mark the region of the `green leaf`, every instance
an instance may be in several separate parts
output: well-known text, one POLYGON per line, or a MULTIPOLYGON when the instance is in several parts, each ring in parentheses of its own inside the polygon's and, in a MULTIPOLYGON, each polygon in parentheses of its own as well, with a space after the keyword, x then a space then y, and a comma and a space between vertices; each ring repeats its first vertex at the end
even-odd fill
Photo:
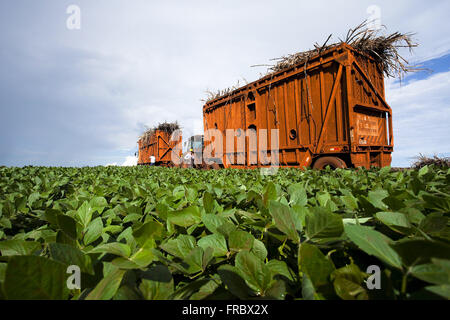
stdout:
POLYGON ((275 226, 281 231, 289 237, 293 242, 300 243, 300 238, 297 230, 300 231, 302 230, 302 223, 298 215, 294 214, 291 208, 282 204, 278 202, 270 201, 269 206, 269 211, 275 221, 275 226))
POLYGON ((174 293, 170 295, 169 300, 185 300, 195 293, 198 292, 201 287, 209 282, 209 280, 207 279, 198 279, 186 285, 179 287, 174 293))
POLYGON ((272 282, 272 275, 270 269, 259 259, 253 254, 248 251, 242 251, 237 254, 235 261, 235 265, 237 269, 240 274, 246 281, 248 285, 260 295, 264 296, 267 289, 271 286, 272 282))
POLYGON ((132 233, 137 242, 140 246, 145 246, 146 242, 152 239, 160 239, 162 235, 164 227, 161 223, 154 221, 148 221, 143 225, 132 233))
POLYGON ((349 239, 359 247, 363 251, 368 254, 376 257, 388 264, 396 268, 401 269, 402 267, 401 261, 399 256, 394 249, 390 246, 394 243, 391 239, 379 232, 374 230, 369 227, 357 225, 345 225, 345 232, 349 239))
POLYGON ((62 263, 67 266, 75 265, 79 267, 81 271, 89 274, 94 275, 94 271, 90 257, 77 248, 66 244, 56 243, 49 244, 50 255, 53 260, 58 261, 62 263))
POLYGON ((212 247, 207 247, 207 248, 203 250, 202 263, 202 269, 204 272, 207 268, 210 262, 213 260, 214 256, 214 249, 210 248, 212 247))
POLYGON ((6 263, 0 263, 0 297, 1 295, 1 291, 3 281, 4 283, 6 273, 7 265, 6 263))
POLYGON ((84 241, 85 245, 88 245, 97 240, 97 239, 101 237, 103 230, 103 223, 101 217, 97 218, 91 222, 87 228, 84 238, 84 241))
POLYGON ((116 234, 123 231, 123 227, 121 226, 115 225, 111 225, 104 228, 103 227, 103 232, 104 234, 110 232, 112 234, 116 234))
POLYGON ((131 256, 130 260, 140 267, 142 268, 147 267, 150 263, 154 261, 155 259, 153 252, 151 247, 145 246, 147 247, 140 248, 136 253, 131 256))
POLYGON ((346 196, 342 196, 341 199, 346 207, 350 210, 355 211, 358 209, 358 205, 357 200, 353 195, 344 195, 346 196))
POLYGON ((344 300, 368 300, 368 293, 365 288, 364 279, 368 276, 360 270, 358 266, 354 264, 351 264, 336 270, 331 274, 331 278, 337 295, 344 300))
POLYGON ((123 223, 134 222, 135 222, 142 218, 142 215, 138 214, 133 213, 135 214, 130 214, 126 216, 123 220, 123 223))
POLYGON ((5 241, 0 241, 0 251, 2 256, 28 255, 30 255, 41 249, 41 243, 33 241, 15 240, 9 240, 5 241))
POLYGON ((331 201, 331 197, 329 193, 324 191, 320 191, 322 192, 318 194, 316 194, 316 198, 319 203, 319 205, 323 207, 327 207, 327 204, 331 201))
POLYGON ((221 295, 219 294, 217 289, 221 290, 220 285, 217 280, 213 279, 215 280, 211 280, 200 288, 198 292, 194 293, 190 298, 192 300, 202 300, 217 299, 218 295, 221 295), (212 295, 214 294, 215 296, 212 295))
POLYGON ((301 272, 306 274, 311 281, 315 289, 319 291, 328 291, 331 284, 330 279, 331 274, 335 269, 333 262, 326 257, 320 250, 319 248, 314 245, 302 243, 299 249, 299 261, 300 263, 299 268, 301 272))
POLYGON ((85 201, 76 212, 76 216, 82 225, 84 229, 85 230, 89 224, 92 218, 92 216, 94 211, 90 205, 87 201, 85 201))
POLYGON ((306 191, 303 185, 299 183, 297 184, 291 185, 288 189, 288 190, 290 197, 290 203, 291 205, 295 205, 302 206, 303 207, 307 205, 308 200, 306 191))
POLYGON ((415 277, 423 281, 438 285, 450 285, 450 260, 433 259, 433 263, 425 264, 411 267, 410 273, 415 277))
POLYGON ((234 224, 230 222, 226 222, 217 228, 217 232, 223 235, 228 238, 230 237, 230 235, 232 232, 237 230, 237 228, 234 224))
POLYGON ((196 206, 192 206, 182 210, 170 212, 168 214, 168 218, 167 220, 171 223, 178 226, 185 227, 189 227, 195 224, 197 224, 201 222, 201 213, 198 207, 196 206))
POLYGON ((316 290, 310 278, 308 277, 306 273, 303 273, 302 278, 302 296, 304 300, 308 300, 312 301, 313 300, 322 300, 322 295, 319 294, 316 290))
POLYGON ((342 217, 340 215, 332 213, 324 208, 317 207, 312 210, 306 217, 306 236, 310 239, 315 240, 319 240, 336 238, 342 236, 344 230, 342 217))
POLYGON ((62 215, 58 215, 57 218, 58 225, 61 230, 69 237, 72 239, 76 240, 77 238, 77 232, 76 221, 72 218, 70 216, 62 215))
POLYGON ((151 247, 144 247, 139 249, 129 258, 119 257, 113 260, 112 263, 113 265, 122 269, 139 269, 147 267, 151 263, 157 258, 154 255, 151 247))
POLYGON ((28 198, 28 206, 31 207, 32 207, 35 202, 39 199, 40 199, 40 194, 38 192, 34 192, 30 194, 28 198))
POLYGON ((262 196, 263 203, 266 208, 268 207, 271 200, 276 200, 278 195, 277 196, 277 191, 276 187, 273 182, 269 182, 266 186, 263 193, 263 198, 262 196))
POLYGON ((0 220, 0 226, 6 229, 11 229, 12 227, 11 221, 7 218, 5 217, 1 217, 0 220))
POLYGON ((182 266, 186 271, 188 274, 192 274, 197 273, 204 270, 203 266, 204 266, 203 262, 204 250, 200 247, 196 247, 190 251, 185 257, 183 261, 186 264, 182 266))
POLYGON ((438 266, 444 270, 449 271, 450 271, 450 260, 441 259, 433 258, 431 259, 433 263, 434 264, 438 266))
POLYGON ((68 244, 69 245, 76 247, 77 245, 77 241, 74 239, 70 237, 64 232, 62 230, 58 230, 56 234, 56 240, 55 238, 56 243, 68 244))
POLYGON ((450 285, 441 285, 439 286, 431 286, 424 288, 428 291, 447 299, 450 299, 450 285))
POLYGON ((142 300, 142 299, 138 291, 134 288, 132 288, 128 285, 124 285, 122 286, 121 286, 113 297, 113 300, 130 300, 134 301, 138 300, 142 300))
POLYGON ((170 271, 166 266, 160 265, 154 265, 147 270, 142 276, 143 277, 142 282, 139 288, 143 295, 144 299, 149 300, 167 300, 174 291, 174 283, 172 275, 170 271))
MULTIPOLYGON (((178 249, 178 240, 176 239, 169 239, 168 241, 160 245, 161 249, 172 255, 177 257, 182 258, 184 257, 183 253, 178 249)), ((195 242, 195 237, 194 240, 195 242)))
POLYGON ((346 218, 348 219, 343 219, 344 226, 345 225, 350 224, 355 225, 360 224, 364 224, 372 220, 372 218, 362 218, 356 219, 346 218))
POLYGON ((227 219, 223 217, 213 214, 203 214, 202 217, 202 221, 207 229, 212 233, 218 233, 218 232, 217 228, 226 223, 227 223, 227 219))
POLYGON ((427 208, 434 209, 438 211, 440 211, 444 213, 448 213, 450 210, 450 196, 446 195, 446 196, 439 195, 441 196, 436 196, 428 194, 425 194, 421 196, 425 202, 424 206, 427 208))
POLYGON ((192 236, 185 235, 181 235, 176 239, 171 239, 164 243, 160 246, 163 250, 175 256, 180 258, 184 258, 196 245, 196 241, 194 237, 192 236))
POLYGON ((62 212, 58 210, 52 209, 48 208, 50 209, 46 209, 44 215, 45 220, 47 221, 51 224, 55 226, 58 226, 58 222, 57 217, 58 215, 62 215, 62 212))
POLYGON ((100 214, 102 214, 103 210, 108 206, 107 200, 103 197, 96 197, 90 200, 89 205, 92 209, 92 211, 96 211, 100 214))
POLYGON ((268 290, 266 291, 265 296, 267 299, 284 300, 285 300, 286 294, 286 285, 284 281, 282 280, 276 280, 268 290))
POLYGON ((185 257, 190 251, 196 247, 196 241, 194 237, 193 236, 183 235, 183 234, 178 236, 177 241, 177 246, 181 257, 185 257))
POLYGON ((249 251, 252 253, 263 261, 267 258, 268 253, 266 248, 263 242, 260 241, 256 239, 255 238, 252 249, 249 251))
POLYGON ((174 291, 174 284, 172 279, 168 282, 164 282, 154 281, 143 279, 139 287, 142 294, 146 300, 168 300, 174 291))
POLYGON ((380 189, 379 189, 375 191, 369 191, 368 196, 368 200, 374 207, 379 209, 384 210, 388 209, 388 206, 381 200, 383 200, 389 196, 389 194, 386 190, 380 189))
POLYGON ((411 229, 411 225, 406 215, 402 213, 394 212, 378 212, 376 215, 377 219, 389 227, 393 230, 403 234, 407 234, 410 233, 411 229))
POLYGON ((243 278, 241 277, 239 272, 236 267, 229 265, 222 265, 217 271, 222 281, 226 286, 229 291, 235 296, 242 300, 245 300, 255 293, 251 290, 248 286, 243 278))
POLYGON ((294 275, 287 265, 286 262, 278 260, 270 260, 267 264, 268 267, 271 271, 274 277, 278 275, 284 276, 285 277, 290 280, 290 281, 295 282, 294 275))
POLYGON ((69 275, 66 272, 66 267, 61 263, 39 256, 14 256, 9 260, 5 275, 5 280, 3 286, 4 293, 7 299, 12 300, 66 300, 68 297, 68 291, 66 282, 69 275))
POLYGON ((230 250, 237 252, 244 250, 251 250, 253 246, 255 238, 249 233, 241 230, 238 230, 231 232, 228 241, 229 246, 230 250))
POLYGON ((422 167, 419 171, 418 177, 419 175, 419 177, 423 177, 425 175, 429 172, 429 167, 427 166, 422 167))
POLYGON ((90 254, 97 253, 107 253, 127 258, 131 255, 131 249, 127 244, 119 243, 110 243, 106 244, 100 245, 89 251, 90 254))
POLYGON ((118 258, 113 259, 111 263, 114 267, 127 270, 138 269, 142 268, 141 267, 129 258, 118 257, 118 258))
POLYGON ((198 241, 198 246, 202 247, 205 250, 209 247, 213 249, 214 251, 213 255, 216 257, 225 256, 228 252, 228 250, 226 240, 222 235, 218 234, 214 234, 212 235, 206 236, 202 238, 198 241))
POLYGON ((450 246, 442 242, 436 241, 432 241, 417 239, 407 239, 398 242, 392 245, 393 249, 397 252, 405 266, 411 266, 429 263, 432 258, 443 259, 450 260, 450 246))
POLYGON ((86 300, 109 300, 113 298, 119 288, 126 271, 127 270, 122 270, 117 268, 111 272, 97 284, 97 285, 89 294, 86 298, 86 300))
POLYGON ((425 219, 425 216, 418 210, 414 208, 407 208, 402 211, 407 215, 409 222, 418 225, 425 219))
POLYGON ((422 220, 419 226, 420 229, 425 232, 429 234, 437 233, 444 230, 447 226, 448 222, 448 217, 443 216, 439 214, 430 214, 422 220))
POLYGON ((341 299, 346 300, 368 300, 368 293, 364 287, 348 279, 341 277, 339 277, 333 282, 336 293, 341 299))
POLYGON ((202 199, 204 208, 206 213, 213 213, 214 205, 214 199, 211 193, 207 192, 205 192, 202 199))

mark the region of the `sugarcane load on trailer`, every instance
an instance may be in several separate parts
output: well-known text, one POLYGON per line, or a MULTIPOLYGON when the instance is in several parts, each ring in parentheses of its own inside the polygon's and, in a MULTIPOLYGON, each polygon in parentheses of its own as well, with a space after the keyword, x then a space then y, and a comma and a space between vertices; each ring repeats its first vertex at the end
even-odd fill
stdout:
POLYGON ((394 33, 388 36, 379 36, 377 32, 366 28, 365 23, 347 33, 345 40, 328 45, 331 35, 323 45, 315 45, 315 49, 280 58, 277 64, 270 68, 267 75, 258 80, 241 87, 226 89, 211 95, 203 108, 204 138, 205 162, 224 168, 256 168, 269 166, 261 154, 271 157, 273 135, 276 131, 278 167, 310 167, 321 169, 330 166, 334 168, 361 167, 381 167, 390 166, 394 147, 392 110, 385 97, 384 77, 401 77, 406 72, 417 70, 399 55, 399 48, 411 48, 418 46, 411 41, 411 34, 394 33), (259 142, 252 144, 249 132, 254 132, 259 142), (218 132, 224 136, 220 139, 211 138, 211 132, 218 132))
POLYGON ((138 141, 138 165, 152 165, 170 167, 174 166, 173 158, 176 157, 181 158, 182 154, 180 146, 182 139, 179 123, 170 123, 164 122, 153 128, 147 129, 138 141))

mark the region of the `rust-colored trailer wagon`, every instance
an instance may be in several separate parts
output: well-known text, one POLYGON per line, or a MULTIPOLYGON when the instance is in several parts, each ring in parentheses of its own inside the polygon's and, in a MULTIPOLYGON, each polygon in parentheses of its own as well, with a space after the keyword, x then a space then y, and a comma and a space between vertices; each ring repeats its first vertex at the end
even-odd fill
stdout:
POLYGON ((174 162, 172 158, 173 154, 180 158, 182 155, 181 145, 182 139, 182 134, 177 135, 177 139, 175 141, 171 141, 171 133, 163 130, 153 130, 141 137, 138 142, 139 149, 138 158, 138 165, 147 165, 151 164, 151 156, 155 156, 155 161, 154 165, 159 166, 167 166, 165 167, 173 166, 174 162))
MULTIPOLYGON (((260 152, 265 151, 270 158, 271 135, 274 129, 278 129, 279 167, 308 167, 323 168, 328 165, 336 168, 353 167, 382 167, 390 165, 393 146, 392 111, 385 99, 384 76, 383 71, 373 58, 358 51, 344 43, 311 57, 308 61, 274 73, 233 91, 229 94, 207 102, 203 108, 205 140, 209 129, 218 129, 225 137, 227 130, 235 129, 234 146, 230 151, 225 146, 219 158, 213 158, 217 153, 213 153, 210 159, 220 163, 223 167, 240 168, 264 167, 266 163, 260 158, 260 152), (261 128, 267 130, 267 141, 252 146, 247 138, 244 148, 238 149, 239 132, 248 132, 250 128, 256 131, 259 140, 261 128), (258 156, 251 157, 252 153, 258 156)), ((219 148, 217 139, 211 142, 213 149, 219 148)))

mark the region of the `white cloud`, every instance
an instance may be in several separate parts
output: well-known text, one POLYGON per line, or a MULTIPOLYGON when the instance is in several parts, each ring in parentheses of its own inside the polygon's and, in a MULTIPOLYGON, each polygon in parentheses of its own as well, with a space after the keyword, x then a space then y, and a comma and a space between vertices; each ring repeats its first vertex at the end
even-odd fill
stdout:
POLYGON ((131 156, 127 156, 126 159, 122 165, 123 166, 135 166, 137 165, 137 161, 138 161, 137 157, 131 156))
POLYGON ((115 162, 113 163, 107 164, 105 165, 106 167, 111 166, 115 166, 119 165, 115 162))
POLYGON ((393 156, 393 166, 407 166, 421 153, 427 155, 450 155, 450 132, 449 128, 450 118, 450 72, 442 72, 423 80, 413 81, 405 85, 401 85, 392 81, 387 83, 387 100, 393 110, 394 139, 395 149, 393 156))

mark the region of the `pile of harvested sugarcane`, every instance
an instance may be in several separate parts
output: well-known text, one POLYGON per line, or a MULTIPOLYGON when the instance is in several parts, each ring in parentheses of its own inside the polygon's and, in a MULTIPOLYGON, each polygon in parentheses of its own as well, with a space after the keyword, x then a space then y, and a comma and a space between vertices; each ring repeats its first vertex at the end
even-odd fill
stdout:
MULTIPOLYGON (((406 73, 421 70, 421 69, 415 66, 411 66, 407 60, 400 55, 399 51, 402 47, 411 50, 419 45, 412 40, 413 34, 409 33, 403 34, 398 32, 385 36, 379 34, 379 30, 375 30, 368 28, 368 23, 365 21, 355 28, 349 30, 344 40, 340 39, 338 43, 328 44, 333 35, 329 36, 323 45, 315 44, 314 49, 289 55, 274 59, 271 61, 277 61, 275 65, 271 65, 267 71, 269 75, 298 65, 305 64, 315 56, 326 50, 340 45, 344 43, 348 44, 361 53, 369 55, 376 60, 386 77, 398 77, 401 79, 406 73)), ((220 90, 216 93, 206 92, 209 94, 207 101, 231 94, 237 88, 233 87, 224 90, 220 90)))
POLYGON ((156 126, 152 128, 147 128, 144 133, 140 136, 139 140, 143 140, 144 142, 148 144, 148 141, 155 131, 159 130, 160 131, 166 132, 170 135, 177 130, 181 129, 181 128, 177 121, 173 123, 166 122, 160 123, 156 126))
POLYGON ((420 169, 426 166, 435 166, 437 167, 446 169, 450 167, 450 158, 448 157, 442 157, 442 158, 435 155, 432 157, 428 157, 424 155, 420 154, 417 158, 417 161, 411 166, 415 169, 420 169))
MULTIPOLYGON (((206 90, 207 97, 206 101, 211 101, 220 97, 229 95, 234 91, 240 88, 241 86, 240 81, 238 80, 236 85, 220 90, 220 89, 214 92, 209 90, 206 90)), ((244 78, 245 85, 248 84, 248 83, 244 78)), ((206 100, 201 100, 204 101, 206 100)))
POLYGON ((367 28, 367 22, 364 22, 357 27, 349 30, 345 39, 333 44, 327 45, 328 41, 331 39, 332 35, 329 36, 327 40, 322 46, 315 44, 315 49, 304 52, 297 53, 272 60, 278 60, 277 64, 269 68, 269 72, 277 72, 294 66, 299 64, 303 64, 313 57, 328 49, 338 46, 345 43, 351 46, 356 50, 362 53, 369 55, 376 60, 387 77, 401 77, 406 73, 419 70, 418 67, 410 66, 408 61, 399 54, 399 49, 407 47, 410 51, 419 45, 412 40, 413 33, 404 34, 397 32, 387 36, 383 36, 379 35, 379 30, 375 30, 367 28))

